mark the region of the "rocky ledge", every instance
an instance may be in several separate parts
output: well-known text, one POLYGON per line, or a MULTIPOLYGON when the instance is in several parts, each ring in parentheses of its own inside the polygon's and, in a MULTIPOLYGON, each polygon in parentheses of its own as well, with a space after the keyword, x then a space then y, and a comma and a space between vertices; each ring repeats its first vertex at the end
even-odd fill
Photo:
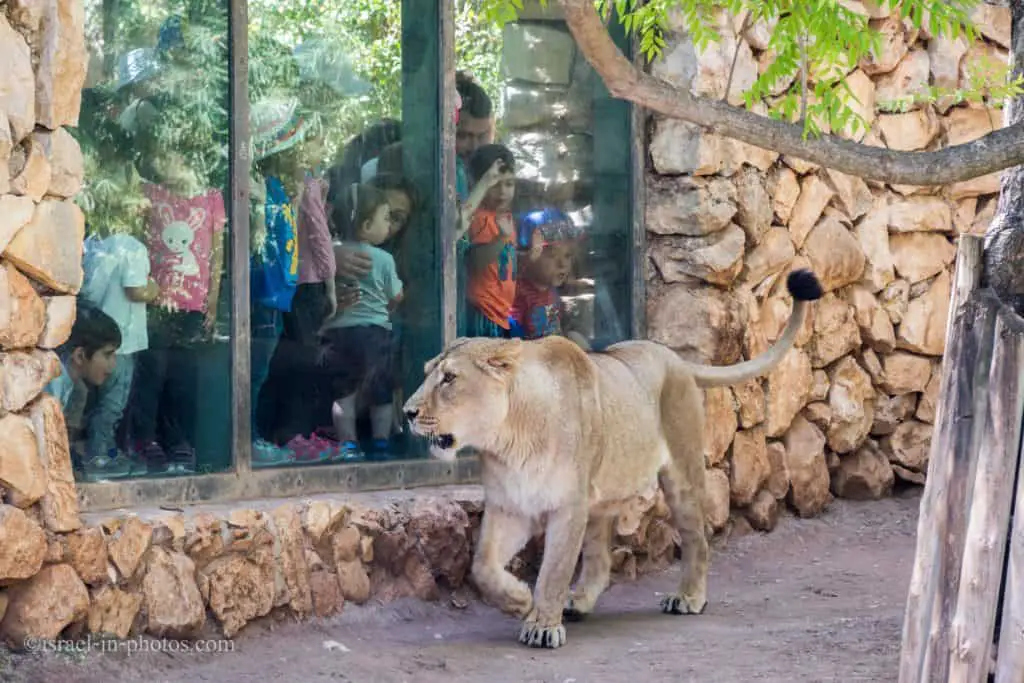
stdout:
MULTIPOLYGON (((0 504, 0 635, 11 647, 21 648, 28 637, 49 639, 86 635, 124 638, 145 633, 156 637, 195 638, 217 632, 232 638, 250 621, 275 613, 304 618, 338 614, 347 602, 388 601, 402 597, 437 600, 454 595, 453 604, 461 604, 460 593, 470 590, 469 571, 483 510, 483 496, 480 487, 448 487, 379 493, 320 496, 300 501, 261 501, 183 510, 142 510, 82 515, 82 527, 66 534, 47 530, 37 507, 26 510, 0 504)), ((669 511, 659 492, 620 519, 613 547, 615 581, 632 580, 642 574, 666 568, 673 560, 678 537, 668 523, 669 511)), ((540 539, 534 539, 512 563, 513 571, 528 578, 538 570, 540 539)))

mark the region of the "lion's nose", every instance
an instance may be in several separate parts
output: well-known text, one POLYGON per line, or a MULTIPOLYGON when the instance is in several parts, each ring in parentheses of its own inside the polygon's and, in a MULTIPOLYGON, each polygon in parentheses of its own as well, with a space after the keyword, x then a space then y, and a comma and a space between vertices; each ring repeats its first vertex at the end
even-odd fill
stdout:
POLYGON ((405 417, 410 421, 414 421, 420 411, 413 409, 409 409, 405 411, 405 417))

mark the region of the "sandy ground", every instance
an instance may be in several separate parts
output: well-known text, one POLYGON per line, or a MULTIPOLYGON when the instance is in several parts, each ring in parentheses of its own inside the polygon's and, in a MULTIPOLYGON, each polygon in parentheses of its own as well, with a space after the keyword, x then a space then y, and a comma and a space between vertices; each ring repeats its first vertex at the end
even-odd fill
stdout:
POLYGON ((12 655, 0 649, 0 681, 7 683, 107 683, 118 681, 145 683, 354 682, 451 682, 456 681, 573 683, 606 682, 742 682, 895 681, 906 592, 913 560, 919 490, 910 490, 890 499, 869 503, 837 501, 823 517, 807 521, 785 517, 773 533, 736 536, 712 556, 709 607, 702 617, 664 616, 657 611, 658 596, 676 585, 676 570, 611 587, 589 620, 568 626, 569 644, 556 651, 532 650, 516 644, 517 622, 475 601, 464 608, 405 600, 383 606, 346 607, 345 613, 329 620, 253 624, 235 638, 233 652, 215 654, 117 653, 12 655))

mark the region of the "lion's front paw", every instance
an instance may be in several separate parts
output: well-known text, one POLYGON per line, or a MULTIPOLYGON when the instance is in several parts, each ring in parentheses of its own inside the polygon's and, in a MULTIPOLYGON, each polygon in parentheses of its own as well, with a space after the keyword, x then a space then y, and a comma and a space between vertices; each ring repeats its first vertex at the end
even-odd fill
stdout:
POLYGON ((567 641, 566 631, 564 625, 560 624, 545 626, 535 621, 526 621, 521 628, 519 636, 519 642, 531 647, 554 649, 565 645, 567 641))
POLYGON ((697 615, 702 614, 707 604, 706 599, 696 599, 673 594, 664 598, 661 602, 661 608, 663 612, 667 614, 682 615, 692 614, 697 615))

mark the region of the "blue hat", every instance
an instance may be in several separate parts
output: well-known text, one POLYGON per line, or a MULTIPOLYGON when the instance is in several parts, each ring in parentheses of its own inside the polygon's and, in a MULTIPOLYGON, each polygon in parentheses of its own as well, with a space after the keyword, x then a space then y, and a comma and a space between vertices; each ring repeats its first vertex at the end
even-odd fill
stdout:
POLYGON ((523 216, 518 227, 517 244, 520 249, 526 250, 531 248, 534 233, 538 230, 544 244, 557 243, 580 240, 583 236, 583 230, 574 224, 570 218, 562 211, 552 208, 532 211, 523 216))

